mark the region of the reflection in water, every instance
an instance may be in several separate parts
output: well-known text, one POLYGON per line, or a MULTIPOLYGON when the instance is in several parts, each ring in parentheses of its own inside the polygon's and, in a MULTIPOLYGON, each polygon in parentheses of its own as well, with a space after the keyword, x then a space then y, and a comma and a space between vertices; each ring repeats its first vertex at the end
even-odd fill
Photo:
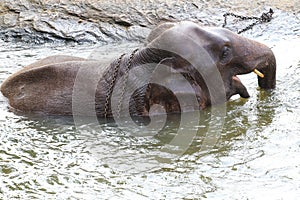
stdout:
POLYGON ((257 118, 257 122, 256 126, 260 129, 269 126, 272 122, 272 121, 275 116, 275 111, 276 107, 278 107, 280 101, 276 98, 275 93, 276 92, 270 91, 263 91, 263 90, 258 93, 258 97, 257 98, 259 103, 257 105, 257 111, 258 109, 257 118), (264 106, 262 107, 260 107, 261 101, 264 106))
MULTIPOLYGON (((150 171, 167 168, 166 165, 171 165, 177 161, 184 153, 185 156, 196 154, 201 157, 210 154, 220 153, 223 151, 229 151, 231 147, 227 142, 239 137, 245 135, 250 128, 259 131, 271 124, 274 117, 274 109, 276 105, 274 101, 270 102, 272 98, 272 93, 259 91, 257 101, 252 105, 257 108, 250 113, 243 110, 249 105, 245 105, 246 101, 241 99, 228 103, 224 126, 220 129, 218 134, 209 135, 208 131, 211 125, 212 113, 211 108, 200 112, 201 119, 194 118, 192 113, 187 113, 182 115, 170 115, 163 129, 153 136, 153 133, 157 133, 156 129, 152 130, 147 129, 143 126, 130 126, 129 119, 122 119, 122 126, 118 125, 113 121, 108 121, 99 119, 99 123, 84 123, 80 126, 76 126, 71 117, 45 117, 22 119, 22 123, 25 123, 27 128, 38 134, 47 135, 48 141, 50 136, 54 145, 58 145, 58 147, 51 147, 52 142, 46 141, 45 145, 52 149, 60 150, 61 146, 70 149, 76 149, 80 152, 84 152, 93 157, 111 169, 128 173, 139 174, 146 171, 150 171), (210 136, 215 136, 214 141, 208 148, 203 151, 203 142, 210 136), (187 124, 183 126, 179 126, 181 118, 189 119, 191 125, 187 124), (178 137, 179 129, 183 129, 185 135, 174 143, 174 138, 178 137), (191 134, 190 140, 186 141, 186 137, 187 139, 191 134)), ((141 120, 140 118, 139 124, 143 124, 141 120)), ((86 122, 90 121, 85 117, 86 122)))

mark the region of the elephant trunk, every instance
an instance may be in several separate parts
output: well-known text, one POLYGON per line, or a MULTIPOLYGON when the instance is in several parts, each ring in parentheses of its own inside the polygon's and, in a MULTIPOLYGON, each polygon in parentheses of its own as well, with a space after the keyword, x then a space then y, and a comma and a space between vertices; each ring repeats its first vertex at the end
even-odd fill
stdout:
POLYGON ((258 66, 259 71, 263 73, 264 75, 264 77, 262 78, 258 76, 258 83, 261 88, 266 89, 274 89, 276 85, 276 61, 275 57, 273 53, 270 48, 270 50, 266 56, 266 61, 263 66, 258 66))

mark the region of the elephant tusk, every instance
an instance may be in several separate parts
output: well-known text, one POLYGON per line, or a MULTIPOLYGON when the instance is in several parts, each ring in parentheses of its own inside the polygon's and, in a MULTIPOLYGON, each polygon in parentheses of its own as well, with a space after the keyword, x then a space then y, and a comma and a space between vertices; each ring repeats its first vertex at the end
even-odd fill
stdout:
POLYGON ((259 76, 259 77, 264 78, 264 74, 259 71, 256 69, 255 68, 253 72, 259 76))

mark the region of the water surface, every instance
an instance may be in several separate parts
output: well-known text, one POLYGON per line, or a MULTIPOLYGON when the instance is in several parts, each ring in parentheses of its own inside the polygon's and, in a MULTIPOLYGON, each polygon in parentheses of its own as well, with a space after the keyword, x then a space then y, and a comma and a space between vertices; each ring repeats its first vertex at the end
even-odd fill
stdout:
MULTIPOLYGON (((276 18, 280 23, 267 24, 269 30, 258 36, 254 29, 243 35, 263 42, 273 48, 278 63, 277 86, 275 90, 268 92, 258 89, 256 76, 251 74, 240 77, 251 95, 249 99, 234 98, 225 104, 226 112, 222 119, 224 123, 218 133, 217 142, 206 151, 201 150, 214 113, 211 108, 200 113, 200 120, 196 121, 191 117, 189 124, 179 127, 177 116, 156 136, 151 136, 150 131, 141 127, 127 127, 124 120, 124 127, 118 127, 113 123, 75 125, 70 117, 31 117, 19 115, 9 111, 5 98, 0 94, 0 199, 110 199, 268 199, 300 199, 300 181, 300 136, 300 58, 299 54, 300 48, 299 30, 295 31, 300 22, 295 23, 297 17, 289 18, 285 12, 281 18, 276 18), (180 129, 188 136, 197 133, 190 145, 185 149, 185 141, 174 146, 170 145, 180 129), (291 29, 282 30, 282 18, 289 19, 291 29), (137 133, 148 136, 142 137, 131 134, 137 133), (185 150, 181 156, 181 148, 185 150)), ((0 43, 0 82, 22 67, 48 55, 65 54, 86 57, 101 55, 110 58, 134 48, 141 44, 114 44, 103 46, 79 45, 59 46, 55 45, 32 46, 4 43, 0 43)))

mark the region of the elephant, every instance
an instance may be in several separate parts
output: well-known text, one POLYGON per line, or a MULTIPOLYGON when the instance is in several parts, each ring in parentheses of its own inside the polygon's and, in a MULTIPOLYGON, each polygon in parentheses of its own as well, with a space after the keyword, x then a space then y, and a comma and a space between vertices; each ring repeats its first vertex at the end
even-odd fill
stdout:
POLYGON ((243 98, 249 98, 250 96, 246 88, 237 76, 255 71, 258 75, 258 84, 262 89, 269 90, 274 89, 276 85, 276 59, 271 49, 262 43, 249 39, 223 28, 201 26, 189 20, 176 23, 169 23, 160 25, 151 32, 144 46, 128 54, 123 54, 105 66, 100 60, 95 60, 63 55, 50 56, 25 67, 7 78, 1 86, 1 92, 8 100, 10 106, 13 110, 23 113, 33 113, 45 115, 90 115, 91 109, 98 117, 107 118, 126 115, 135 116, 149 116, 150 112, 156 114, 163 112, 172 114, 204 109, 210 106, 223 104, 230 99, 233 95, 238 94, 243 98), (128 108, 126 112, 121 112, 125 104, 128 108), (128 88, 133 91, 128 94, 128 88))

